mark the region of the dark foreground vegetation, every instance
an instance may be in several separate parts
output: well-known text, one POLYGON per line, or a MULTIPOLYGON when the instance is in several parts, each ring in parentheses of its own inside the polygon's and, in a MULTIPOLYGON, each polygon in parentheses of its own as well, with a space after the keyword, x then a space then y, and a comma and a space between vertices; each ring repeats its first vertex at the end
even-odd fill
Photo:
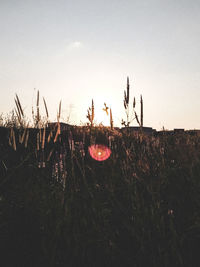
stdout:
POLYGON ((16 129, 0 128, 0 135, 0 262, 2 267, 41 267, 45 266, 94 267, 112 266, 119 267, 170 267, 174 266, 195 267, 200 266, 199 256, 200 240, 200 137, 183 134, 176 134, 172 136, 163 135, 158 137, 148 136, 141 134, 118 133, 107 129, 86 129, 76 128, 59 133, 55 127, 55 131, 33 129, 24 134, 24 129, 16 129), (102 143, 110 147, 112 151, 110 158, 103 162, 98 162, 92 159, 88 152, 88 146, 94 143, 102 143))

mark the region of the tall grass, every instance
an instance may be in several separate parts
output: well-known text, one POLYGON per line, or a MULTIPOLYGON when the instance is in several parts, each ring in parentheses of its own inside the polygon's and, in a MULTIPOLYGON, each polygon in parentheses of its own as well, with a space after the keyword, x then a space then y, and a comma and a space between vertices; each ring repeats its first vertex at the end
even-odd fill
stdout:
MULTIPOLYGON (((110 108, 110 127, 94 127, 94 101, 88 112, 89 125, 84 127, 75 126, 62 130, 60 122, 61 106, 60 102, 58 111, 57 122, 52 126, 48 121, 48 110, 45 100, 43 100, 46 112, 46 122, 42 123, 39 107, 39 93, 38 93, 36 109, 35 128, 30 128, 23 118, 23 107, 16 96, 16 124, 8 123, 11 127, 0 128, 0 229, 1 262, 2 266, 38 266, 65 266, 74 267, 92 266, 96 267, 107 266, 155 267, 159 266, 194 267, 199 266, 200 226, 200 135, 191 136, 187 134, 176 134, 172 136, 165 134, 158 136, 146 135, 141 132, 121 132, 113 128, 112 112, 110 108), (92 159, 88 152, 88 147, 93 144, 103 144, 109 147, 112 152, 110 158, 104 162, 98 162, 92 159)), ((142 111, 139 123, 143 126, 142 111)), ((128 87, 125 96, 128 101, 129 95, 128 87)), ((141 96, 141 110, 143 104, 141 96)))
MULTIPOLYGON (((54 143, 57 129, 53 130, 48 128, 41 130, 41 140, 39 134, 39 129, 29 130, 29 144, 25 146, 25 142, 16 142, 16 151, 8 145, 7 138, 5 132, 2 145, 1 160, 6 166, 1 165, 2 174, 0 183, 1 197, 1 218, 0 229, 2 237, 0 242, 2 246, 4 266, 20 266, 24 264, 30 266, 159 266, 195 266, 199 259, 198 251, 200 226, 199 198, 200 188, 199 178, 200 170, 200 136, 190 136, 185 134, 170 136, 165 135, 158 137, 141 134, 114 133, 107 128, 74 127, 66 131, 61 132, 54 143), (90 158, 88 147, 92 143, 102 143, 110 147, 112 151, 111 157, 106 162, 97 162, 90 158), (51 137, 48 143, 47 138, 52 131, 51 137), (6 257, 7 251, 13 257, 6 257)), ((12 128, 17 141, 20 131, 12 128)))

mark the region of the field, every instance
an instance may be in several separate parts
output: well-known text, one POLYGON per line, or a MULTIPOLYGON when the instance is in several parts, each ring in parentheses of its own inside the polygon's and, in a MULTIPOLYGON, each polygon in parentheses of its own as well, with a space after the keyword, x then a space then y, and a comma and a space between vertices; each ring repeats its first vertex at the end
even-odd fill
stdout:
POLYGON ((159 136, 146 135, 141 132, 135 133, 126 132, 122 134, 116 130, 102 127, 73 127, 62 131, 57 124, 54 128, 33 129, 0 127, 0 216, 0 246, 2 266, 27 266, 31 267, 50 266, 71 266, 75 267, 92 266, 97 267, 104 266, 167 267, 171 266, 198 267, 200 263, 199 258, 200 236, 200 135, 179 134, 169 135, 165 132, 159 136), (111 150, 111 156, 105 161, 99 162, 91 158, 87 148, 94 143, 107 145, 111 150))

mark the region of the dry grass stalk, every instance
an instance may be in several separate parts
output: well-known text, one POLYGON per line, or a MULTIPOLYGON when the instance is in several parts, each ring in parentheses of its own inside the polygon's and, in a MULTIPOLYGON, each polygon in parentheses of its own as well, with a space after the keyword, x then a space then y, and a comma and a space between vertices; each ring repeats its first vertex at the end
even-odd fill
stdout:
POLYGON ((129 81, 129 77, 127 77, 127 99, 126 100, 128 105, 129 103, 129 90, 130 86, 129 81))
POLYGON ((54 149, 53 147, 49 154, 47 158, 47 161, 49 161, 52 155, 54 149))
POLYGON ((19 144, 21 144, 21 141, 22 137, 21 133, 18 133, 19 144))
POLYGON ((47 142, 49 143, 51 138, 53 135, 52 130, 51 130, 48 136, 47 142))
POLYGON ((15 133, 12 127, 12 134, 13 144, 13 148, 16 152, 16 144, 15 133))
POLYGON ((136 103, 135 96, 133 99, 133 111, 136 117, 130 120, 129 115, 129 89, 130 91, 129 77, 127 77, 127 85, 126 92, 124 89, 124 106, 127 118, 127 119, 125 122, 122 118, 122 123, 120 123, 126 127, 129 127, 130 124, 135 118, 137 122, 141 129, 142 131, 143 123, 143 103, 142 94, 140 99, 141 107, 141 112, 140 119, 139 121, 138 116, 135 110, 136 103))
POLYGON ((142 94, 141 96, 140 102, 141 104, 141 117, 140 120, 141 118, 140 125, 141 129, 143 126, 143 103, 142 94))
POLYGON ((20 110, 19 105, 16 99, 14 99, 16 106, 17 110, 15 111, 19 111, 18 112, 19 117, 21 114, 20 110))
POLYGON ((14 99, 15 101, 16 107, 15 112, 17 116, 18 120, 20 126, 24 126, 23 125, 22 117, 24 117, 24 115, 21 104, 17 95, 16 93, 16 98, 14 99))
POLYGON ((124 127, 129 127, 129 126, 131 122, 129 119, 129 89, 130 91, 129 77, 127 77, 127 83, 126 92, 124 89, 124 101, 123 99, 124 105, 126 116, 126 120, 125 122, 122 118, 122 125, 126 126, 124 127))
POLYGON ((58 126, 56 134, 54 140, 54 144, 57 140, 59 134, 60 136, 60 131, 61 133, 60 128, 60 123, 58 123, 58 126))
POLYGON ((49 115, 47 107, 46 102, 43 96, 43 100, 45 108, 47 119, 49 118, 49 115))
POLYGON ((135 114, 135 117, 138 124, 140 125, 140 123, 136 112, 134 110, 135 114))
POLYGON ((29 130, 27 130, 27 132, 25 142, 25 148, 27 148, 28 141, 29 135, 29 130))
POLYGON ((29 125, 28 123, 24 130, 23 134, 21 138, 21 144, 22 144, 25 138, 26 132, 29 125))
POLYGON ((17 116, 19 124, 20 126, 22 124, 21 120, 21 116, 17 108, 16 110, 15 108, 15 112, 17 116))
POLYGON ((113 124, 112 111, 110 107, 110 126, 113 131, 113 124))
POLYGON ((130 86, 129 81, 129 77, 127 77, 127 85, 126 92, 124 89, 124 108, 127 109, 129 105, 129 92, 130 86))
POLYGON ((41 145, 42 140, 42 136, 41 127, 39 130, 39 141, 41 145))
POLYGON ((60 100, 59 107, 58 118, 58 122, 59 122, 61 114, 61 102, 60 100))
POLYGON ((9 138, 9 145, 12 146, 12 141, 11 143, 12 135, 12 129, 11 127, 9 138))
POLYGON ((22 144, 23 143, 26 132, 26 128, 25 127, 22 135, 19 133, 19 143, 22 144))
POLYGON ((36 104, 38 108, 39 105, 39 89, 37 92, 37 103, 36 104))
POLYGON ((21 145, 23 142, 25 137, 26 131, 28 129, 25 128, 21 138, 21 145))
POLYGON ((86 116, 90 122, 90 126, 93 127, 94 117, 94 102, 92 98, 92 106, 88 108, 90 109, 87 110, 87 116, 86 116))
POLYGON ((16 93, 16 98, 19 108, 21 114, 24 118, 24 114, 22 108, 22 107, 17 94, 16 93))
POLYGON ((10 146, 13 146, 13 138, 14 132, 13 134, 14 131, 12 127, 10 130, 9 143, 10 146))
POLYGON ((33 121, 35 118, 33 105, 32 107, 32 115, 33 121))
POLYGON ((92 123, 94 120, 94 102, 92 98, 92 123))
POLYGON ((37 151, 39 151, 39 133, 37 133, 37 151))
POLYGON ((40 119, 39 108, 39 91, 38 89, 37 96, 37 105, 36 103, 37 107, 37 113, 36 124, 38 127, 40 119))
POLYGON ((44 149, 45 141, 46 128, 44 127, 43 133, 42 144, 42 149, 44 149))

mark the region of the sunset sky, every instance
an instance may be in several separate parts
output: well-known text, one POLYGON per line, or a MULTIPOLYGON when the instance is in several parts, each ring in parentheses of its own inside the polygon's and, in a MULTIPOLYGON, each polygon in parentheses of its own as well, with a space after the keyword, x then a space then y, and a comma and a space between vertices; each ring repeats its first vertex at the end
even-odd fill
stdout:
MULTIPOLYGON (((200 0, 174 0, 117 0, 83 0, 0 0, 0 112, 7 113, 14 108, 14 97, 17 92, 27 117, 31 118, 31 106, 35 106, 37 89, 45 97, 52 121, 56 118, 59 102, 62 98, 62 119, 66 120, 70 114, 69 122, 79 124, 87 122, 86 115, 88 106, 94 98, 96 121, 106 123, 106 115, 102 110, 104 102, 112 109, 115 126, 120 126, 121 119, 126 117, 123 106, 123 92, 126 87, 126 76, 130 77, 130 98, 136 97, 136 109, 139 113, 139 98, 142 93, 144 102, 144 126, 149 126, 160 130, 163 126, 167 129, 179 128, 192 129, 200 129, 200 55, 199 51, 200 37, 200 0)), ((132 125, 137 125, 135 120, 132 125)))

